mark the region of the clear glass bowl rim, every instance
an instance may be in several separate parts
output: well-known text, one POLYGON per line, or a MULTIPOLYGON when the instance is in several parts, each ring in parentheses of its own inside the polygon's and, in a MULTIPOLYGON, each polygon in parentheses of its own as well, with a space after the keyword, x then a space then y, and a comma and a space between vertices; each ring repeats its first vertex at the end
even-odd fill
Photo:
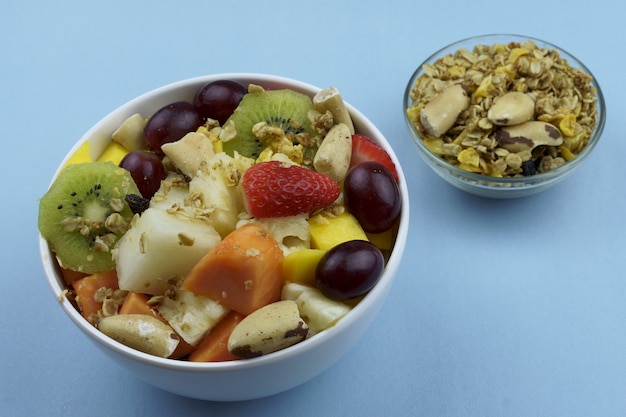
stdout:
POLYGON ((583 162, 597 144, 603 131, 606 120, 606 105, 602 90, 596 78, 587 66, 566 50, 551 43, 534 37, 514 34, 489 34, 465 38, 454 42, 438 50, 423 61, 412 74, 406 87, 403 98, 403 111, 405 120, 415 142, 423 157, 429 159, 431 163, 447 170, 458 179, 468 181, 474 186, 481 186, 485 188, 513 188, 533 187, 554 180, 572 170, 583 162), (412 105, 410 93, 417 79, 423 72, 423 66, 436 60, 461 48, 470 49, 477 45, 489 45, 499 43, 519 42, 532 41, 540 47, 554 49, 574 68, 578 68, 590 75, 592 79, 591 83, 596 91, 597 101, 596 105, 597 117, 597 124, 586 146, 574 159, 555 169, 528 177, 503 178, 473 173, 451 165, 427 148, 407 114, 407 109, 412 105))

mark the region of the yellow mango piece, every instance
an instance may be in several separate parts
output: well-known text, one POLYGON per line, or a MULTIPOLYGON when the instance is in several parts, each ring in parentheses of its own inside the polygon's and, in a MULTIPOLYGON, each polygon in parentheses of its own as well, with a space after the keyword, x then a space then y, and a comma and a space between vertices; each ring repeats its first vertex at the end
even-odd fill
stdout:
POLYGON ((415 107, 408 108, 406 111, 407 115, 409 119, 414 124, 418 122, 420 118, 420 112, 423 105, 420 105, 419 108, 415 107))
POLYGON ((258 157, 256 161, 257 163, 270 161, 274 153, 272 149, 270 147, 266 147, 260 152, 258 157))
POLYGON ((486 98, 495 96, 497 92, 493 84, 491 75, 487 75, 486 77, 482 79, 479 85, 473 94, 473 98, 478 98, 482 97, 486 98))
POLYGON ((444 145, 443 139, 429 136, 429 137, 424 138, 423 142, 426 147, 434 153, 439 155, 443 155, 444 151, 443 150, 443 143, 444 145))
POLYGON ((72 164, 77 164, 81 163, 92 162, 90 151, 90 143, 86 140, 76 151, 69 159, 66 163, 65 166, 72 164))
POLYGON ((114 163, 115 165, 119 165, 120 162, 129 151, 121 145, 115 141, 111 141, 111 143, 107 146, 103 152, 97 160, 97 161, 110 162, 114 163))
POLYGON ((516 74, 516 72, 512 64, 508 64, 506 65, 500 66, 495 69, 495 74, 502 77, 507 77, 505 78, 511 79, 515 78, 516 74))
POLYGON ((311 246, 318 249, 327 250, 341 243, 352 240, 362 240, 369 241, 366 234, 357 220, 353 215, 346 211, 346 212, 333 217, 323 214, 319 214, 312 217, 308 220, 310 226, 311 246))
POLYGON ((315 270, 319 262, 327 251, 318 249, 313 249, 305 248, 290 253, 283 259, 283 276, 286 281, 299 283, 306 285, 315 286, 315 270))
POLYGON ((375 234, 373 233, 366 232, 369 241, 377 247, 382 250, 390 250, 392 249, 396 234, 396 227, 393 227, 388 230, 384 232, 375 234))
POLYGON ((498 43, 498 44, 493 45, 493 49, 496 54, 500 54, 505 52, 507 47, 506 45, 502 43, 498 43))
POLYGON ((585 133, 582 129, 580 132, 571 137, 564 137, 564 142, 563 144, 567 146, 569 150, 570 150, 574 153, 579 153, 583 149, 587 142, 585 135, 585 133))
POLYGON ((508 62, 511 63, 515 62, 519 57, 530 53, 531 52, 527 49, 523 48, 512 48, 510 53, 509 55, 508 62))
POLYGON ((478 167, 480 162, 480 157, 477 151, 473 148, 467 148, 462 150, 457 157, 458 160, 461 164, 476 167, 478 167))
POLYGON ((559 147, 562 157, 567 161, 569 161, 575 158, 576 157, 574 153, 572 153, 570 149, 566 146, 565 145, 561 145, 560 148, 559 147))
POLYGON ((213 141, 213 148, 216 154, 217 153, 223 152, 223 142, 220 140, 215 140, 217 141, 213 141))
POLYGON ((223 142, 219 138, 214 129, 209 130, 206 126, 200 126, 195 132, 200 133, 206 136, 211 140, 213 147, 214 152, 217 153, 223 152, 223 142))
POLYGON ((572 137, 575 133, 577 124, 575 115, 570 113, 566 116, 562 118, 559 125, 562 135, 572 137))
POLYGON ((448 71, 450 76, 453 78, 460 78, 464 76, 466 72, 466 71, 465 67, 458 65, 454 65, 450 67, 449 67, 448 71))

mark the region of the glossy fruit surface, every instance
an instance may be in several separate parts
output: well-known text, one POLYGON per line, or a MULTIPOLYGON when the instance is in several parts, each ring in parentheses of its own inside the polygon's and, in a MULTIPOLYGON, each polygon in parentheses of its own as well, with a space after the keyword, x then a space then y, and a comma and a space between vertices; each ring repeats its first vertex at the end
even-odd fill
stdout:
POLYGON ((353 167, 363 162, 370 161, 375 161, 386 167, 396 181, 398 181, 398 175, 393 161, 387 152, 379 145, 372 140, 367 136, 360 134, 356 134, 352 136, 352 153, 350 167, 353 167))
POLYGON ((151 198, 160 187, 161 180, 165 178, 166 172, 160 157, 153 152, 145 150, 136 150, 128 153, 120 162, 119 166, 129 171, 141 194, 145 198, 151 198))
POLYGON ((214 119, 219 121, 220 125, 223 125, 237 107, 243 96, 247 93, 247 89, 241 84, 235 81, 227 80, 219 80, 208 83, 198 90, 194 98, 194 105, 198 111, 201 117, 214 119))
POLYGON ((344 198, 346 207, 357 219, 366 232, 379 233, 386 231, 396 224, 401 212, 401 198, 397 183, 387 169, 377 162, 369 161, 358 164, 349 170, 344 182, 344 198))
POLYGON ((282 217, 308 213, 327 206, 334 202, 340 194, 340 189, 337 182, 326 176, 311 170, 296 165, 286 166, 277 160, 259 163, 248 169, 244 174, 241 181, 247 210, 250 215, 261 218, 282 217))
POLYGON ((144 139, 146 143, 158 153, 161 153, 161 146, 165 143, 173 142, 181 138, 187 133, 195 130, 203 124, 203 120, 193 104, 183 101, 179 101, 170 104, 160 109, 151 116, 144 129, 144 139))
POLYGON ((345 300, 364 295, 376 284, 382 273, 384 265, 384 259, 380 250, 369 242, 362 240, 353 240, 339 244, 328 251, 319 262, 315 274, 317 287, 323 294, 332 299, 339 300, 345 300))

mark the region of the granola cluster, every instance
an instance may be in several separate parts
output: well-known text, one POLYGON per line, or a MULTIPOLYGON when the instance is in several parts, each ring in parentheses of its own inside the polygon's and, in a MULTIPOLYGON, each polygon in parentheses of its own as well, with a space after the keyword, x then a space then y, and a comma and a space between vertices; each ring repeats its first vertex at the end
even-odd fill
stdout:
POLYGON ((412 103, 406 113, 428 148, 451 164, 467 171, 495 177, 518 177, 551 170, 576 157, 586 146, 597 123, 596 94, 591 75, 571 66, 555 49, 539 47, 532 41, 475 46, 472 51, 462 48, 423 67, 423 73, 416 81, 410 92, 412 103), (501 126, 488 117, 489 110, 499 98, 510 92, 519 92, 527 95, 534 101, 534 112, 530 119, 551 124, 560 131, 562 142, 557 146, 539 146, 511 151, 498 142, 496 133, 501 126), (424 122, 423 108, 447 88, 460 83, 469 98, 469 104, 462 109, 451 127, 435 136, 424 122))

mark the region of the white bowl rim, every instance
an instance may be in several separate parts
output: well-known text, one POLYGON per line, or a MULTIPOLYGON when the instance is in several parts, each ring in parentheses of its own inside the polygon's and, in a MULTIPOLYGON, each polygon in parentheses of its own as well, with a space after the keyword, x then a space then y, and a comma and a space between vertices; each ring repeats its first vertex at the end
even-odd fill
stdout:
POLYGON ((597 79, 587 66, 566 50, 547 41, 535 37, 516 34, 499 33, 494 33, 468 37, 449 44, 439 49, 423 61, 412 74, 406 87, 403 97, 403 111, 405 120, 416 144, 420 150, 423 157, 427 157, 445 169, 451 172, 455 177, 475 187, 491 190, 511 190, 536 187, 551 181, 581 164, 596 146, 603 132, 606 121, 606 105, 603 92, 597 79), (462 44, 471 43, 478 46, 484 41, 493 41, 496 37, 518 42, 526 40, 554 49, 565 55, 570 64, 574 64, 593 78, 591 84, 596 90, 598 120, 587 145, 574 159, 559 167, 543 173, 537 173, 530 177, 507 177, 501 178, 469 172, 450 164, 434 153, 424 145, 423 141, 418 140, 420 136, 415 127, 409 119, 406 111, 410 103, 410 92, 418 76, 423 70, 423 65, 440 57, 445 52, 451 53, 462 44), (497 183, 499 186, 491 186, 484 183, 497 183))
MULTIPOLYGON (((334 326, 298 344, 271 354, 250 359, 221 362, 191 362, 182 360, 163 358, 144 353, 126 346, 106 336, 85 320, 64 295, 65 287, 61 285, 62 278, 58 276, 52 254, 45 239, 39 233, 39 243, 41 258, 46 278, 52 291, 66 313, 75 324, 95 342, 121 355, 145 364, 178 371, 204 373, 220 373, 238 371, 264 366, 300 355, 317 347, 343 330, 361 317, 360 311, 371 307, 379 297, 383 296, 392 284, 403 255, 409 230, 409 194, 405 176, 397 156, 385 136, 366 116, 347 101, 345 103, 351 115, 368 130, 385 141, 379 144, 386 149, 395 163, 399 179, 400 193, 403 197, 400 221, 394 248, 385 266, 385 271, 376 285, 351 311, 334 326)), ((281 76, 253 73, 238 72, 236 73, 220 73, 189 78, 161 86, 138 96, 123 104, 104 117, 85 133, 68 153, 53 177, 51 183, 58 174, 67 160, 80 145, 87 140, 100 125, 114 114, 122 113, 128 108, 155 96, 193 84, 211 81, 219 79, 254 80, 260 83, 265 82, 273 82, 311 93, 318 92, 320 88, 304 82, 281 76)))

